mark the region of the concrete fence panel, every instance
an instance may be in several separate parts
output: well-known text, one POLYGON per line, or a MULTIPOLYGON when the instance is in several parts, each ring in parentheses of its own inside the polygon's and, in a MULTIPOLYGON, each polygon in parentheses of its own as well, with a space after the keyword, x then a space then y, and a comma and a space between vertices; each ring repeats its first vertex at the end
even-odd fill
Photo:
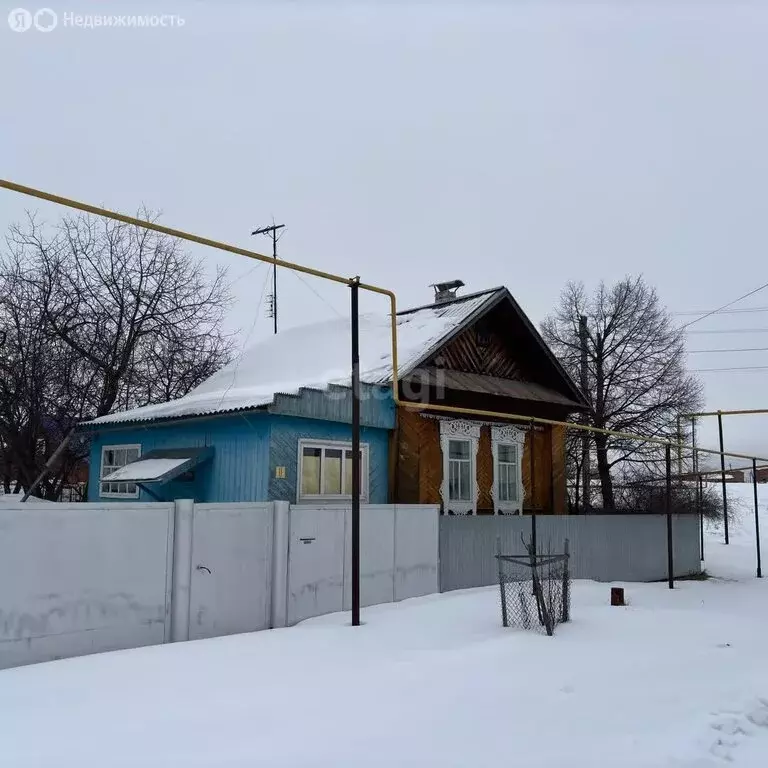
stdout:
POLYGON ((290 508, 290 523, 287 588, 288 592, 287 624, 291 625, 310 617, 343 610, 345 527, 346 514, 344 507, 315 506, 296 505, 290 508))
POLYGON ((112 505, 72 503, 51 505, 7 505, 0 508, 0 668, 97 652, 161 643, 170 638, 171 584, 170 576, 173 544, 173 504, 126 504, 112 505))
MULTIPOLYGON (((361 509, 360 554, 361 569, 360 598, 362 607, 438 592, 438 507, 422 505, 364 505, 361 509)), ((293 624, 309 617, 351 608, 351 506, 297 505, 290 508, 290 539, 287 622, 293 624)))
POLYGON ((395 520, 395 536, 394 600, 396 601, 439 592, 439 507, 432 505, 396 505, 394 510, 395 520))
MULTIPOLYGON (((394 602, 395 525, 395 513, 392 505, 365 505, 361 510, 360 537, 360 604, 365 606, 394 602)), ((352 610, 352 590, 351 567, 352 556, 351 515, 351 507, 346 507, 345 512, 345 527, 344 610, 352 610)))
POLYGON ((195 504, 194 509, 192 540, 189 639, 199 639, 260 630, 270 628, 271 618, 272 559, 273 535, 273 509, 271 503, 227 503, 223 504, 195 504))

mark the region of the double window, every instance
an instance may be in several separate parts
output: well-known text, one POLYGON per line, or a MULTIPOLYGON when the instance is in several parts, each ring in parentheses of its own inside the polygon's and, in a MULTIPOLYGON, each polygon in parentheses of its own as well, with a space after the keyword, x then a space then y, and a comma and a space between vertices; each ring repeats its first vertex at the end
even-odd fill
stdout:
POLYGON ((100 496, 108 498, 138 498, 139 494, 138 486, 133 482, 126 482, 104 481, 103 479, 118 469, 140 458, 141 452, 141 445, 113 445, 102 447, 100 474, 100 496))
MULTIPOLYGON (((477 472, 476 468, 481 426, 476 423, 457 420, 441 420, 440 425, 440 436, 443 459, 443 479, 441 490, 444 510, 455 514, 464 514, 476 512, 479 493, 477 483, 477 472)), ((512 426, 490 426, 493 461, 493 476, 491 490, 494 512, 522 512, 523 497, 522 474, 522 456, 525 437, 525 432, 512 426)))
MULTIPOLYGON (((299 501, 321 501, 350 499, 352 492, 352 460, 353 456, 351 444, 347 443, 306 441, 302 440, 299 444, 299 485, 297 497, 299 501)), ((361 444, 361 471, 360 492, 362 501, 368 499, 368 444, 361 444)))

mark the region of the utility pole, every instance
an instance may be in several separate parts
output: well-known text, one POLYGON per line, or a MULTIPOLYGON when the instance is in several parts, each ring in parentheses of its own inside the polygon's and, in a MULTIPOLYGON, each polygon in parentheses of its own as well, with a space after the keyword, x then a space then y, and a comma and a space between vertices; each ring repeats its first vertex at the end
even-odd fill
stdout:
MULTIPOLYGON (((584 396, 588 398, 588 334, 587 319, 586 315, 581 315, 579 319, 580 357, 580 385, 584 396)), ((584 429, 582 436, 582 481, 583 489, 582 494, 584 509, 588 508, 590 501, 590 476, 589 433, 584 429)), ((589 418, 585 415, 583 420, 585 424, 589 418)))
POLYGON ((723 431, 722 412, 718 411, 717 414, 718 420, 719 442, 720 452, 721 474, 722 495, 723 503, 724 525, 724 531, 725 545, 729 544, 729 531, 728 508, 725 468, 725 461, 723 431))
MULTIPOLYGON (((277 234, 278 231, 286 226, 282 224, 278 225, 274 224, 251 231, 253 235, 267 234, 271 235, 273 247, 273 259, 277 262, 277 242, 279 238, 277 234)), ((275 263, 273 267, 273 290, 270 302, 270 314, 273 319, 274 334, 277 334, 278 329, 277 308, 277 267, 275 263)))

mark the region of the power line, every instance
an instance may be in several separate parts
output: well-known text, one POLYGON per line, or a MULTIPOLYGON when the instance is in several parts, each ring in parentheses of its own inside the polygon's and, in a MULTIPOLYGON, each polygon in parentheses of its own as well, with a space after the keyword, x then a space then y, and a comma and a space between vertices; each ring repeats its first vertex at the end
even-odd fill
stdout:
POLYGON ((296 272, 291 272, 294 276, 310 290, 318 298, 323 302, 338 316, 342 318, 345 316, 337 310, 331 303, 316 290, 315 290, 310 283, 303 279, 301 275, 296 272))
POLYGON ((692 369, 692 372, 697 373, 729 372, 738 372, 753 371, 768 370, 768 366, 745 366, 743 367, 732 367, 716 368, 692 369))
POLYGON ((768 347, 762 347, 760 348, 730 348, 710 349, 688 350, 688 354, 707 353, 731 353, 768 351, 768 347))
POLYGON ((768 282, 731 301, 716 309, 706 313, 682 326, 682 330, 693 324, 698 322, 714 314, 722 312, 722 311, 768 287, 768 282))
MULTIPOLYGON (((750 307, 748 308, 726 310, 712 310, 710 314, 720 314, 725 315, 732 314, 755 313, 768 312, 768 307, 750 307)), ((702 311, 680 311, 671 313, 673 316, 688 316, 701 314, 702 311)))
POLYGON ((689 335, 718 334, 749 333, 768 333, 768 328, 741 328, 739 329, 724 329, 698 330, 688 331, 689 335))
POLYGON ((236 377, 239 367, 244 355, 247 350, 247 346, 254 331, 260 316, 260 312, 270 274, 268 270, 267 272, 260 297, 256 310, 253 321, 245 338, 245 340, 233 366, 232 378, 229 384, 222 394, 218 404, 220 409, 224 399, 234 385, 236 377))

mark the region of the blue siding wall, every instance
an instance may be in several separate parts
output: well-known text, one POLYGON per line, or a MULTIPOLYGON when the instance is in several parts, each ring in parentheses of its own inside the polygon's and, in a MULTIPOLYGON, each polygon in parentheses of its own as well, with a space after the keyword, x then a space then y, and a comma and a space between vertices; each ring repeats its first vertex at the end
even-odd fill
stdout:
MULTIPOLYGON (((272 422, 269 470, 269 500, 286 500, 295 504, 298 478, 298 440, 303 439, 327 440, 351 442, 351 426, 347 424, 298 417, 276 416, 272 422), (286 475, 284 479, 275 477, 277 467, 285 467, 286 475)), ((388 474, 389 430, 364 426, 361 430, 361 442, 369 445, 369 503, 378 504, 388 503, 388 474)))
MULTIPOLYGON (((261 412, 169 423, 156 426, 136 426, 99 430, 94 436, 91 450, 88 501, 99 501, 99 481, 102 447, 106 445, 129 444, 140 444, 142 455, 155 448, 214 447, 214 458, 196 467, 194 482, 174 482, 158 487, 157 493, 164 499, 193 498, 197 501, 220 502, 266 500, 268 487, 270 424, 273 417, 261 412)), ((142 491, 140 499, 152 502, 152 497, 142 491)))
MULTIPOLYGON (((279 500, 296 501, 298 453, 298 440, 303 439, 327 440, 351 442, 351 426, 344 423, 284 415, 273 415, 258 412, 234 416, 225 416, 167 423, 156 426, 135 426, 100 430, 94 434, 91 453, 88 500, 99 501, 99 481, 102 447, 106 445, 140 444, 142 455, 153 449, 213 446, 214 452, 212 459, 198 466, 192 482, 176 481, 157 487, 156 493, 164 500, 179 498, 192 498, 200 502, 221 502, 279 500), (285 479, 275 477, 277 467, 286 467, 285 479)), ((388 502, 388 474, 389 430, 376 427, 362 427, 361 441, 369 445, 369 503, 384 503, 388 502)), ((150 495, 143 491, 139 498, 144 501, 154 501, 150 495)))

